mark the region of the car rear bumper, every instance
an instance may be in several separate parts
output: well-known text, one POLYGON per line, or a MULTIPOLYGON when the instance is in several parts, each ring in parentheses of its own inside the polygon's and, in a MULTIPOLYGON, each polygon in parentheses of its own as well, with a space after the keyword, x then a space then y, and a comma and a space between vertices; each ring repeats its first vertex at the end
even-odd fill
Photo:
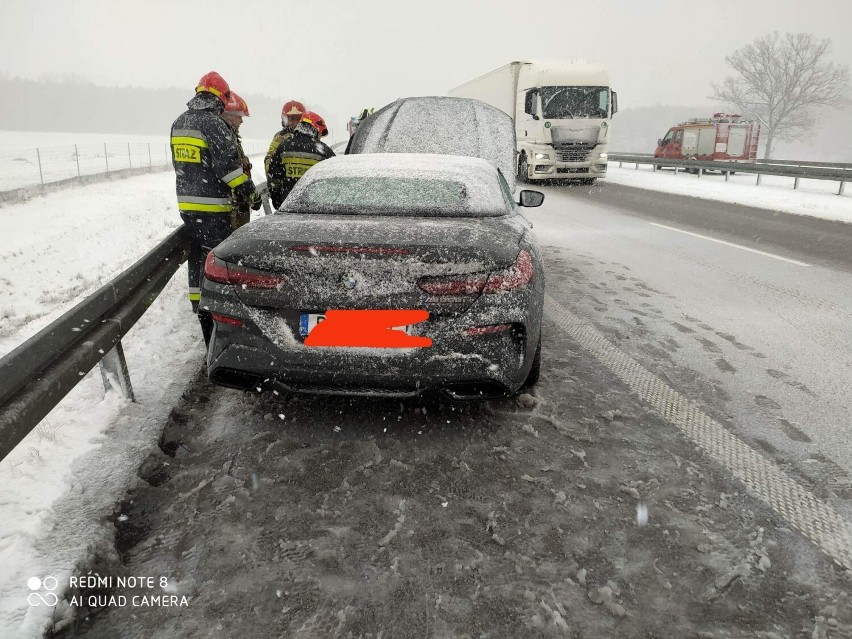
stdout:
MULTIPOLYGON (((212 382, 225 386, 257 391, 279 388, 288 392, 399 397, 414 396, 427 391, 439 390, 456 399, 473 399, 503 396, 516 392, 526 379, 540 334, 541 293, 536 286, 524 291, 505 295, 498 308, 490 301, 477 300, 461 314, 432 316, 425 323, 414 325, 414 333, 432 338, 432 346, 421 348, 381 348, 307 347, 295 333, 293 323, 284 322, 274 310, 247 307, 231 298, 226 304, 216 304, 207 310, 242 319, 243 327, 215 321, 207 356, 208 373, 212 382), (464 331, 471 327, 499 325, 511 326, 500 332, 470 335, 464 331)), ((205 302, 224 300, 213 293, 206 282, 205 302)))
POLYGON ((221 385, 255 391, 277 389, 299 393, 402 397, 415 396, 427 391, 441 390, 455 399, 487 398, 511 394, 521 385, 528 367, 526 330, 519 326, 497 334, 464 336, 450 345, 444 338, 442 346, 411 349, 384 349, 308 347, 281 349, 268 339, 216 322, 208 353, 208 371, 211 381, 221 385))

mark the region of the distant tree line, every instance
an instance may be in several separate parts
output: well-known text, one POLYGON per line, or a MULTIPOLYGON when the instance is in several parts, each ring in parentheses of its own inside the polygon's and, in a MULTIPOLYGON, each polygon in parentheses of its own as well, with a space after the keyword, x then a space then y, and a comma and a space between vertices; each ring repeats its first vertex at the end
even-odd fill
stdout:
MULTIPOLYGON (((192 96, 192 89, 156 89, 132 87, 121 88, 96 86, 80 78, 71 77, 48 81, 36 81, 0 76, 0 129, 20 131, 42 131, 155 135, 167 136, 173 121, 186 107, 186 103, 192 96)), ((253 116, 246 119, 241 131, 245 138, 269 139, 280 124, 280 105, 277 99, 246 95, 253 116)))

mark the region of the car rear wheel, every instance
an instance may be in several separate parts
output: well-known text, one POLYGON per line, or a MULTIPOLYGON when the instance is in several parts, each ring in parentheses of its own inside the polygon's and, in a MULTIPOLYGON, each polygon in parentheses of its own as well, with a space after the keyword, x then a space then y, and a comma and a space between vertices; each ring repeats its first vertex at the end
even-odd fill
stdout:
POLYGON ((527 377, 527 378, 521 388, 524 389, 530 388, 534 386, 538 383, 540 376, 541 354, 541 338, 540 336, 534 356, 532 365, 527 377))

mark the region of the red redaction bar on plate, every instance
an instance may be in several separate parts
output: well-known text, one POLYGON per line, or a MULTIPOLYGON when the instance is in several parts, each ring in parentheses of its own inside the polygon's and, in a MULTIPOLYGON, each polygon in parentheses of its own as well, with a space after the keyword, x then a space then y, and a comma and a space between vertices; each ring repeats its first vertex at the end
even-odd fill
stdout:
POLYGON ((431 337, 413 336, 393 328, 419 323, 428 319, 430 313, 425 310, 330 310, 325 313, 325 319, 313 328, 304 341, 305 346, 323 346, 390 348, 415 348, 430 347, 432 343, 431 337))

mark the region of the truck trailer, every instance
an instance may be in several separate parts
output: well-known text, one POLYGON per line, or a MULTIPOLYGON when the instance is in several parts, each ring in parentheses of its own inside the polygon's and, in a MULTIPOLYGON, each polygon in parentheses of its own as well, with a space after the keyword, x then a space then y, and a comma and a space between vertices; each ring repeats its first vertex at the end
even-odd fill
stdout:
POLYGON ((450 90, 449 96, 478 99, 507 113, 514 120, 517 137, 517 176, 520 181, 528 181, 558 178, 580 180, 588 184, 606 176, 608 150, 611 117, 617 112, 617 93, 610 88, 608 72, 602 67, 585 62, 553 63, 515 61, 450 90))
POLYGON ((760 131, 760 123, 743 120, 741 115, 717 113, 710 118, 693 118, 670 128, 664 137, 659 140, 653 157, 683 160, 692 160, 711 161, 715 160, 734 161, 754 161, 757 155, 760 131))

